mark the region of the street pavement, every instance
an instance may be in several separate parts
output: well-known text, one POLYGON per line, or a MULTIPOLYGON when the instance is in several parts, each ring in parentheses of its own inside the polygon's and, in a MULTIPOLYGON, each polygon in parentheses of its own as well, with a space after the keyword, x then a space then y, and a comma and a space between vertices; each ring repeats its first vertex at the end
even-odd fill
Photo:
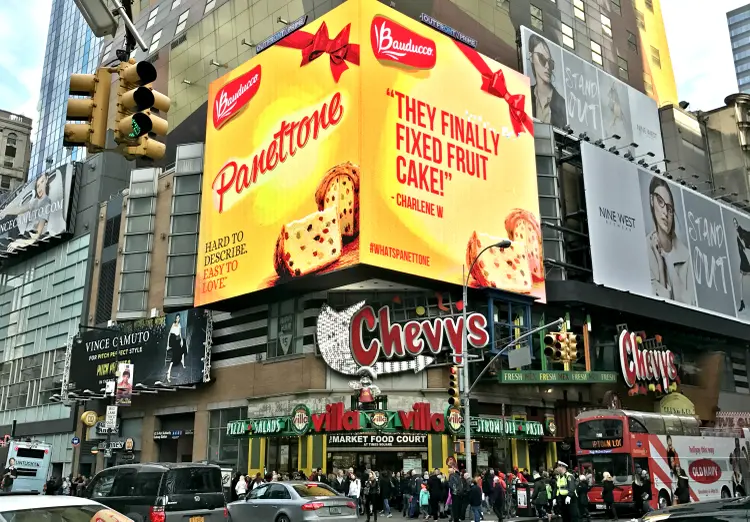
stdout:
MULTIPOLYGON (((389 519, 382 515, 378 514, 378 521, 397 521, 410 520, 402 516, 400 512, 392 511, 393 517, 389 519)), ((503 522, 536 522, 538 519, 534 517, 514 517, 516 518, 503 519, 503 522)), ((603 513, 597 514, 596 513, 592 515, 592 520, 599 522, 599 521, 604 522, 605 520, 603 513)), ((493 515, 486 515, 482 522, 497 522, 497 518, 493 515)), ((633 519, 629 517, 627 518, 620 518, 617 522, 629 522, 633 519)), ((423 522, 422 518, 417 519, 410 519, 416 522, 423 522)), ((360 520, 365 521, 367 517, 359 516, 360 520)), ((448 522, 448 519, 440 519, 441 522, 448 522)), ((473 520, 469 518, 464 522, 473 522, 473 520)), ((371 518, 371 522, 375 520, 371 518)))

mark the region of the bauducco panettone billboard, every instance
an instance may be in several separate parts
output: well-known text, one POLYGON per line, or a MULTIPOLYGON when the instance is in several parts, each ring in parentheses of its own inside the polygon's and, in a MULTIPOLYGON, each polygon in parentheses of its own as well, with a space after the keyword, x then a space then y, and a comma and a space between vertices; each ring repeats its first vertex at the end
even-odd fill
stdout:
POLYGON ((210 85, 200 239, 195 301, 198 306, 363 263, 452 283, 461 283, 462 268, 483 246, 507 237, 514 240, 513 248, 485 252, 472 273, 472 284, 544 297, 544 274, 528 78, 374 0, 349 1, 287 37, 210 85))

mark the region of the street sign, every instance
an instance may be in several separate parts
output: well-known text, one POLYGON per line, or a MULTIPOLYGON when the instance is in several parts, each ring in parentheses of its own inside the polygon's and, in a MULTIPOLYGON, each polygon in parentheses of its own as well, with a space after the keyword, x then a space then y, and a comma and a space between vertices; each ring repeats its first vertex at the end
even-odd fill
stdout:
POLYGON ((105 458, 111 458, 112 456, 112 450, 108 448, 106 449, 104 454, 105 458))
POLYGON ((75 447, 77 447, 80 443, 81 442, 79 437, 73 437, 71 440, 71 444, 75 447))
POLYGON ((106 410, 105 423, 105 428, 110 429, 115 429, 117 424, 117 418, 118 406, 107 406, 106 410))

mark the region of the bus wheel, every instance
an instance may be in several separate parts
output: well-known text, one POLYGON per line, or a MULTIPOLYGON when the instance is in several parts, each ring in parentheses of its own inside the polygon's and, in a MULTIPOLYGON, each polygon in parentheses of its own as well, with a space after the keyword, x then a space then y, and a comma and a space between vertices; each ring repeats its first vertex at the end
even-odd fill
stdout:
POLYGON ((660 510, 669 507, 671 504, 669 493, 665 492, 667 491, 662 490, 659 494, 658 505, 660 510))
POLYGON ((733 497, 727 487, 723 487, 721 493, 721 498, 724 499, 728 499, 733 497))

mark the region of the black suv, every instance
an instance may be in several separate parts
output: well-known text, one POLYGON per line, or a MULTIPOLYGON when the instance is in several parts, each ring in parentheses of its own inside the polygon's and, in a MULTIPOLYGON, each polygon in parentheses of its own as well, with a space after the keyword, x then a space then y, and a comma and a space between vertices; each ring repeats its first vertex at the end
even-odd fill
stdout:
POLYGON ((748 522, 750 515, 750 497, 737 498, 686 504, 667 508, 649 513, 642 518, 642 522, 659 522, 663 521, 674 522, 681 522, 685 521, 696 522, 716 521, 729 522, 748 522))
POLYGON ((222 486, 221 469, 215 465, 188 463, 179 464, 167 463, 144 463, 110 467, 98 473, 91 481, 86 490, 86 497, 99 502, 129 517, 135 522, 225 522, 228 516, 222 486))

